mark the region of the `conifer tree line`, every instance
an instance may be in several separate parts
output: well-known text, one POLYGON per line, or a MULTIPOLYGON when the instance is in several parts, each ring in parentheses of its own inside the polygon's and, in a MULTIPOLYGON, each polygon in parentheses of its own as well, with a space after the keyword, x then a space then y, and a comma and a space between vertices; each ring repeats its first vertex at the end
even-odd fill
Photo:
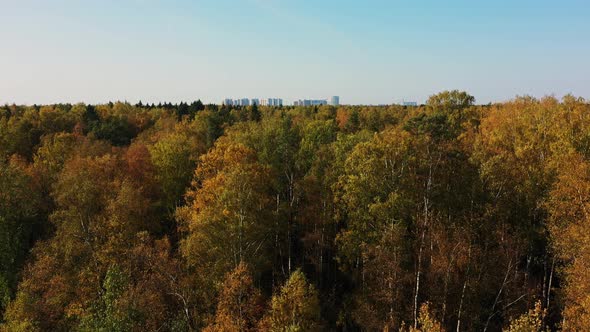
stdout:
POLYGON ((99 105, 66 104, 0 107, 0 331, 532 331, 590 331, 590 103, 579 97, 519 97, 503 103, 476 106, 474 96, 455 90, 435 94, 422 106, 227 107, 196 102, 175 104, 111 103, 99 105))

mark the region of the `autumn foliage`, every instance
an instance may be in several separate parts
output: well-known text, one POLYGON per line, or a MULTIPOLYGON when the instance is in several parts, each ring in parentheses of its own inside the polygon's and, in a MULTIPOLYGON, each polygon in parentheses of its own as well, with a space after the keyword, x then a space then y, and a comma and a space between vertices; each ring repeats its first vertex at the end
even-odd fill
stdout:
POLYGON ((227 107, 200 103, 151 105, 120 103, 93 105, 0 106, 0 331, 502 331, 590 331, 590 103, 569 95, 562 99, 519 97, 504 103, 476 106, 474 97, 465 92, 447 91, 431 97, 424 106, 227 107))

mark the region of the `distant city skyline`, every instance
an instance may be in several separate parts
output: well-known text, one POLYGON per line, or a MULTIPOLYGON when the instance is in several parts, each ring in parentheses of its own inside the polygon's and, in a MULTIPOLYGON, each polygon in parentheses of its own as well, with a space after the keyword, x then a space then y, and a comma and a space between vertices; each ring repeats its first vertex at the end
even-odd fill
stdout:
POLYGON ((218 103, 228 96, 281 96, 287 105, 302 97, 313 98, 338 94, 346 97, 346 104, 391 104, 403 98, 421 103, 440 91, 457 89, 469 92, 481 104, 512 99, 517 95, 541 96, 555 94, 558 98, 568 93, 590 99, 590 19, 590 2, 579 0, 500 0, 490 1, 448 0, 395 1, 369 0, 360 2, 328 0, 195 0, 118 0, 92 1, 51 0, 0 0, 0 37, 3 47, 0 57, 0 103, 37 104, 66 102, 104 103, 111 101, 177 102, 198 99, 206 103, 218 103))
POLYGON ((284 100, 281 98, 224 98, 221 104, 225 105, 234 106, 250 106, 255 104, 262 106, 285 106, 289 105, 298 106, 310 106, 329 105, 336 106, 340 105, 340 96, 332 96, 328 99, 297 99, 290 103, 284 103, 284 100))

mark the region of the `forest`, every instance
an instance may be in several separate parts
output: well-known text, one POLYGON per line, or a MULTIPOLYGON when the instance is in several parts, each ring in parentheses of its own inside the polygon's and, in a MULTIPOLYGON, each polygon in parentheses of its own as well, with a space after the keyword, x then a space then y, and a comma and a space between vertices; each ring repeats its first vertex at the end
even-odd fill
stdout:
POLYGON ((232 107, 194 103, 136 104, 121 102, 104 104, 0 105, 0 331, 380 331, 423 332, 458 331, 590 331, 590 102, 567 94, 564 98, 519 96, 507 102, 479 105, 469 93, 455 90, 432 95, 422 106, 232 107))

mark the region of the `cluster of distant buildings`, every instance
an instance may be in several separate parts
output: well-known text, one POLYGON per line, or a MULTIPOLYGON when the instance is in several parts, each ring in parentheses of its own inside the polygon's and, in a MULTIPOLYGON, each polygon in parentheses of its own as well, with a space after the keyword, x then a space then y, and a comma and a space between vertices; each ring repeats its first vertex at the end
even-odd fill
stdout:
POLYGON ((269 106, 283 106, 283 99, 277 98, 270 98, 260 99, 256 98, 250 99, 246 98, 236 99, 226 98, 223 102, 224 105, 229 106, 248 106, 252 105, 269 106))
MULTIPOLYGON (((253 105, 268 106, 283 106, 283 99, 279 98, 262 98, 264 99, 254 98, 251 99, 247 98, 235 99, 229 98, 225 98, 222 105, 231 106, 249 106, 253 105)), ((301 99, 294 101, 293 106, 309 106, 330 105, 337 106, 340 104, 340 100, 339 96, 332 96, 329 100, 325 99, 301 99)))
MULTIPOLYGON (((283 106, 284 104, 283 99, 279 98, 243 98, 237 99, 227 98, 223 100, 222 104, 228 106, 249 106, 253 105, 266 106, 283 106)), ((292 105, 295 106, 301 106, 305 107, 310 106, 318 106, 325 105, 340 106, 340 96, 333 96, 328 99, 299 99, 294 101, 292 105)), ((410 101, 402 100, 398 105, 413 107, 418 106, 418 103, 414 101, 410 101)), ((379 106, 386 106, 384 103, 379 106)))
POLYGON ((310 106, 329 105, 336 106, 340 105, 339 96, 332 96, 330 100, 329 101, 325 99, 306 99, 302 100, 300 99, 294 102, 293 106, 310 106))
POLYGON ((402 101, 402 106, 410 106, 415 107, 413 106, 418 106, 418 103, 413 101, 402 101))

